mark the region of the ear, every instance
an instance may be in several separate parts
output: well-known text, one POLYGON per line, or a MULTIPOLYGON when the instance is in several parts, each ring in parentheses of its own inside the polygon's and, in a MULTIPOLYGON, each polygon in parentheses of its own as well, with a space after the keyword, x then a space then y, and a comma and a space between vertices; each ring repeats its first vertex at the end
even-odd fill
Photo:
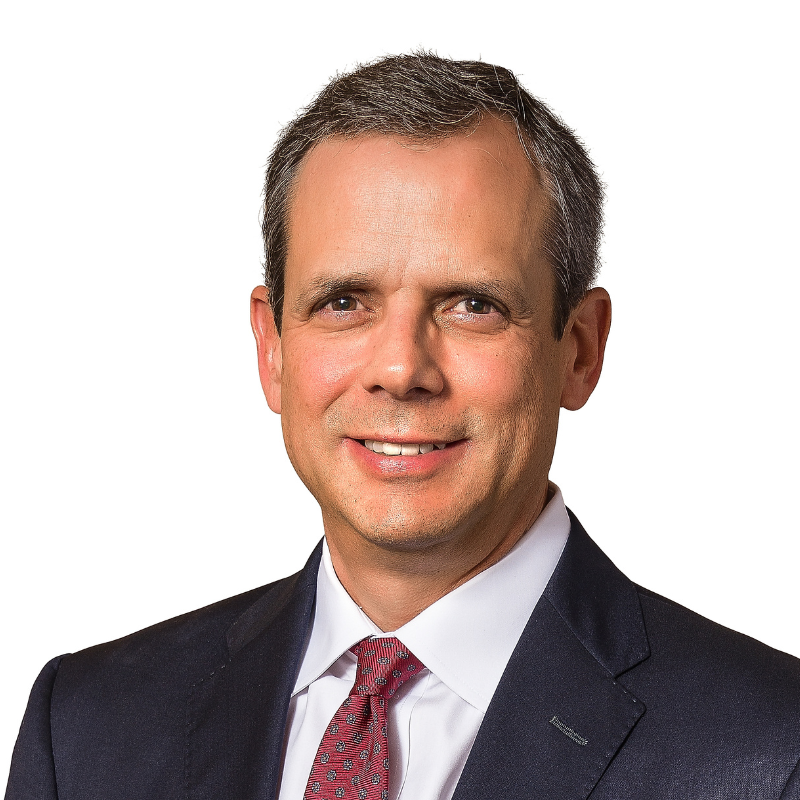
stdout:
POLYGON ((256 340, 259 376, 269 408, 276 413, 281 414, 281 383, 282 365, 281 342, 276 326, 267 288, 262 285, 255 288, 251 293, 250 308, 251 326, 256 340))
POLYGON ((585 404, 598 382, 602 368, 606 343, 611 325, 611 302, 607 290, 598 287, 590 290, 570 316, 562 341, 565 349, 564 378, 560 406, 569 410, 577 410, 585 404))

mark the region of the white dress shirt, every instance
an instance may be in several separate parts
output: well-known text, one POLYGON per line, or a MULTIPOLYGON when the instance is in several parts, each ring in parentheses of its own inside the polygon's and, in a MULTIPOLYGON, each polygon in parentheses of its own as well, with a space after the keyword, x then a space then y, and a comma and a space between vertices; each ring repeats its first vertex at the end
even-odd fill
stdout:
POLYGON ((570 523, 560 490, 551 484, 554 493, 537 520, 504 558, 443 597, 393 633, 383 633, 352 600, 337 577, 325 542, 318 577, 314 618, 289 707, 284 760, 278 800, 301 800, 325 729, 355 683, 357 659, 348 648, 366 637, 396 636, 427 668, 400 688, 388 705, 388 738, 390 765, 389 800, 450 800, 492 697, 531 613, 549 581, 568 538, 570 523))

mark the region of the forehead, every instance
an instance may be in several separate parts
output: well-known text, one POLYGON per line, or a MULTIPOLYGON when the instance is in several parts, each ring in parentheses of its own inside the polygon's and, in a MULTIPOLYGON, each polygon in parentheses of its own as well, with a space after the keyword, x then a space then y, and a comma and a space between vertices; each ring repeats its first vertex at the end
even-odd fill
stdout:
POLYGON ((459 271, 471 266, 491 272, 496 265, 519 265, 536 259, 539 248, 539 234, 548 206, 537 172, 524 153, 512 124, 489 116, 469 132, 431 143, 421 143, 388 136, 367 136, 354 139, 331 138, 320 143, 306 156, 296 177, 289 218, 286 284, 304 283, 335 267, 385 266, 396 276, 401 268, 425 267, 427 276, 433 277, 446 266, 459 271))

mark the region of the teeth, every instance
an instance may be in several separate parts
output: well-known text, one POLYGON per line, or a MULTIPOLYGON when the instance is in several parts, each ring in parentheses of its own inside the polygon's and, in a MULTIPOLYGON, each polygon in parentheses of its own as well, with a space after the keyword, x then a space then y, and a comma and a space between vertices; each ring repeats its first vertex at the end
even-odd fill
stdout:
POLYGON ((413 443, 406 443, 402 444, 369 440, 365 440, 364 444, 366 448, 371 450, 376 453, 394 456, 400 455, 405 456, 413 456, 430 453, 436 448, 441 449, 445 448, 446 444, 423 443, 419 444, 413 443))

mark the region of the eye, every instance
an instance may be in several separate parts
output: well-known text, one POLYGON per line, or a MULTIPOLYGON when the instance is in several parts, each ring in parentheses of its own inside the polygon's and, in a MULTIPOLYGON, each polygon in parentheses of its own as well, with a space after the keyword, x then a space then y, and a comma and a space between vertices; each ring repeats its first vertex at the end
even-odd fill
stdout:
POLYGON ((323 308, 329 309, 335 312, 343 312, 356 311, 360 304, 358 300, 351 296, 341 296, 328 301, 323 308))
POLYGON ((461 301, 452 309, 456 311, 462 311, 470 314, 483 315, 487 315, 496 310, 492 304, 485 300, 473 297, 461 301))

